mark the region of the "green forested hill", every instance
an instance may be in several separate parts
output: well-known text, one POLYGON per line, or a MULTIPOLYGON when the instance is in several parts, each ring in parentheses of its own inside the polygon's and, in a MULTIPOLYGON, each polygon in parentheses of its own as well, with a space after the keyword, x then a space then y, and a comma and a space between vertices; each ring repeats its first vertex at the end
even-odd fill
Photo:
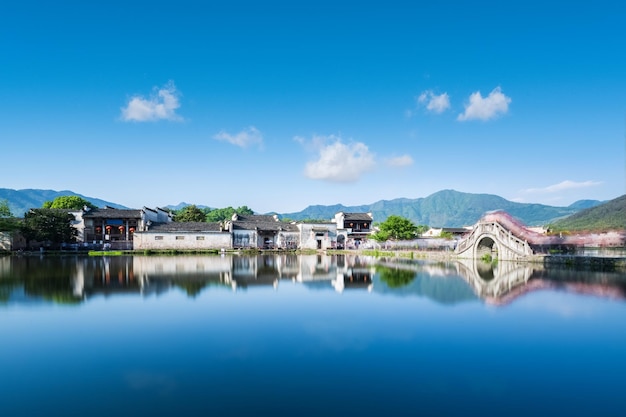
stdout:
POLYGON ((626 195, 614 199, 594 207, 585 209, 563 219, 557 221, 551 224, 551 228, 557 231, 601 231, 621 229, 626 229, 626 195))
POLYGON ((11 189, 0 188, 0 201, 7 200, 12 214, 17 217, 22 217, 26 211, 32 208, 40 208, 45 201, 51 201, 60 196, 79 196, 99 207, 103 207, 106 205, 116 208, 125 208, 124 206, 99 199, 85 196, 68 190, 58 191, 52 190, 30 189, 17 190, 11 189))
POLYGON ((296 220, 305 219, 331 219, 337 211, 354 212, 372 212, 375 222, 381 222, 391 215, 398 215, 409 219, 418 224, 424 224, 434 227, 458 227, 472 225, 486 212, 494 210, 504 210, 520 220, 528 226, 544 225, 577 212, 583 207, 587 207, 601 202, 588 200, 577 202, 568 207, 557 207, 538 204, 529 204, 512 202, 496 195, 464 193, 452 190, 443 190, 424 198, 412 199, 403 198, 391 200, 382 200, 369 205, 351 206, 336 205, 330 206, 310 206, 300 212, 283 214, 282 216, 296 220))

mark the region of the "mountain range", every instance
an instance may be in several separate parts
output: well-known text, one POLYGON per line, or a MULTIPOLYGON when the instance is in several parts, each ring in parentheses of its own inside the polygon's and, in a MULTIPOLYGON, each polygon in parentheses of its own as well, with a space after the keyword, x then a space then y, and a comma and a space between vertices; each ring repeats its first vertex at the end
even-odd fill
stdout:
MULTIPOLYGON (((278 214, 281 218, 294 220, 319 219, 329 220, 338 212, 371 212, 375 222, 381 222, 391 215, 397 215, 409 219, 416 224, 434 227, 460 227, 474 224, 486 212, 496 210, 504 210, 527 225, 531 226, 547 224, 581 211, 600 205, 602 201, 592 200, 580 200, 566 207, 512 202, 496 195, 466 193, 453 190, 442 190, 427 197, 414 199, 402 198, 390 200, 381 200, 374 203, 356 206, 334 205, 312 205, 299 212, 287 213, 272 212, 267 214, 278 214)), ((13 214, 20 217, 31 208, 41 207, 45 201, 50 201, 59 196, 74 195, 81 197, 100 207, 128 208, 120 204, 82 195, 68 190, 61 191, 32 189, 18 190, 0 188, 0 201, 7 200, 13 214)), ((180 208, 189 204, 181 203, 162 207, 180 208)))
POLYGON ((602 201, 592 200, 584 200, 578 201, 567 207, 560 207, 537 204, 519 203, 510 201, 496 195, 464 193, 452 190, 442 190, 424 198, 411 199, 401 198, 390 200, 382 200, 369 205, 353 206, 345 206, 341 205, 325 206, 316 205, 308 207, 300 212, 283 214, 284 217, 296 220, 333 218, 335 212, 371 212, 375 221, 383 221, 391 215, 398 215, 409 219, 416 224, 427 225, 434 227, 458 227, 472 225, 486 212, 496 210, 504 210, 524 223, 529 226, 544 225, 573 214, 581 210, 599 205, 602 201))
POLYGON ((0 188, 0 201, 6 200, 10 209, 12 214, 18 217, 22 217, 24 213, 33 208, 41 208, 46 201, 51 201, 60 196, 78 196, 90 202, 99 207, 109 206, 115 208, 127 208, 125 206, 93 197, 89 197, 67 190, 57 191, 53 190, 31 189, 24 189, 20 190, 0 188))

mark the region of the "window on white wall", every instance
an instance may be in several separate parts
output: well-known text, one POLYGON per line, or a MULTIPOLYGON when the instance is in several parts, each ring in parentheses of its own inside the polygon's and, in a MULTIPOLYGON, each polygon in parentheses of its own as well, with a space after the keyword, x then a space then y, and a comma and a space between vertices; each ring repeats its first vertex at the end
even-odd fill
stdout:
POLYGON ((176 236, 176 238, 174 239, 179 240, 183 240, 186 238, 183 236, 176 236))

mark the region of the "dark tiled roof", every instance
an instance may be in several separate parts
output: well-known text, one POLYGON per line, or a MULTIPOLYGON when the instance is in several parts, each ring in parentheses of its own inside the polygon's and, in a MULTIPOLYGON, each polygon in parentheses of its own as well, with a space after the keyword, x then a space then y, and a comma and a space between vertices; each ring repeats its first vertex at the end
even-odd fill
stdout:
POLYGON ((451 227, 447 228, 445 227, 441 230, 445 232, 456 233, 465 233, 471 231, 465 228, 453 228, 451 227))
POLYGON ((124 209, 106 208, 101 209, 93 209, 87 212, 83 216, 83 218, 98 218, 119 219, 124 218, 141 219, 141 210, 135 209, 124 209))
POLYGON ((349 220, 356 221, 372 221, 372 217, 367 213, 344 213, 344 221, 351 221, 349 220))
POLYGON ((35 212, 46 212, 53 213, 51 212, 58 213, 65 213, 72 214, 78 212, 82 211, 81 210, 73 209, 65 209, 39 208, 32 208, 28 211, 35 212))
POLYGON ((220 232, 220 222, 168 222, 166 223, 152 223, 148 230, 150 232, 189 232, 193 233, 204 232, 220 232))
POLYGON ((296 225, 289 223, 277 221, 270 216, 253 216, 256 217, 269 217, 273 219, 269 221, 261 219, 253 220, 238 220, 232 222, 233 226, 233 230, 257 230, 255 229, 266 231, 297 231, 298 229, 296 225))
POLYGON ((279 223, 279 221, 272 215, 243 215, 237 214, 237 221, 259 222, 272 222, 279 223))

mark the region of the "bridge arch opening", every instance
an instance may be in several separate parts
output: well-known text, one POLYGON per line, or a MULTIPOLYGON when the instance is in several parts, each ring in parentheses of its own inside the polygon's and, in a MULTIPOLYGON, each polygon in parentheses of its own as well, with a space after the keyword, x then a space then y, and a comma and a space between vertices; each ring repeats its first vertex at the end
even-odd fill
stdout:
POLYGON ((496 259, 498 256, 498 248, 496 243, 491 237, 485 236, 480 239, 476 244, 476 259, 483 259, 484 255, 489 255, 491 259, 496 259))

